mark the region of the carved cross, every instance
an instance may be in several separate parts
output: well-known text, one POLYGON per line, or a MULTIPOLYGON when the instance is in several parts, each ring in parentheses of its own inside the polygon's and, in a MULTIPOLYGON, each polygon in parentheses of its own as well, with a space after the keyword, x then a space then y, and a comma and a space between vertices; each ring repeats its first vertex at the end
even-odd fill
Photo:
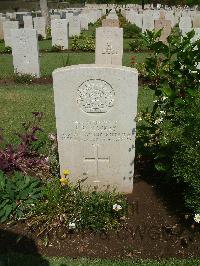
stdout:
POLYGON ((94 171, 95 169, 97 180, 99 176, 99 163, 101 162, 108 163, 108 165, 110 161, 110 157, 105 157, 100 155, 99 149, 99 145, 97 144, 95 145, 94 146, 95 152, 95 156, 87 157, 84 158, 84 161, 87 163, 91 162, 94 163, 94 169, 95 167, 94 171))

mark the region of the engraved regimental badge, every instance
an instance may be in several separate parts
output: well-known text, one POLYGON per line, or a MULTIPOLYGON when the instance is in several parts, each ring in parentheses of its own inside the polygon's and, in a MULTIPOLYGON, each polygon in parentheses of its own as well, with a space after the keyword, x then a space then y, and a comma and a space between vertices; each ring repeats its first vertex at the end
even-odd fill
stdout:
POLYGON ((77 93, 77 102, 81 109, 83 111, 87 113, 105 113, 107 112, 113 107, 114 103, 114 98, 115 94, 113 89, 110 84, 105 81, 97 79, 92 79, 86 81, 79 86, 77 93))

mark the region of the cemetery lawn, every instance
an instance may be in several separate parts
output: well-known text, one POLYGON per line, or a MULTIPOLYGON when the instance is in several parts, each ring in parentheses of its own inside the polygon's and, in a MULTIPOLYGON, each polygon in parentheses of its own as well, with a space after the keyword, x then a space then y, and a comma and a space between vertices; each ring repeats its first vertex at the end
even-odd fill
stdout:
MULTIPOLYGON (((68 52, 52 53, 46 52, 44 53, 40 53, 41 76, 42 77, 51 77, 52 71, 56 69, 57 68, 64 67, 67 65, 88 64, 91 64, 95 62, 95 54, 90 52, 72 52, 66 53, 68 52)), ((14 72, 12 62, 12 55, 8 54, 2 54, 4 55, 0 55, 0 67, 1 65, 0 74, 0 86, 2 82, 1 80, 4 79, 9 80, 14 76, 14 72)), ((142 53, 126 52, 128 53, 124 53, 123 60, 123 65, 128 67, 131 66, 131 57, 135 56, 135 60, 138 64, 140 62, 144 62, 145 57, 149 54, 145 53, 142 53)))
MULTIPOLYGON (((23 122, 30 120, 32 116, 32 112, 43 112, 43 117, 41 126, 47 134, 55 131, 55 118, 54 111, 53 92, 53 88, 52 84, 13 84, 6 85, 0 85, 0 111, 1 109, 0 118, 0 128, 4 128, 4 132, 6 137, 9 141, 15 141, 15 136, 12 132, 18 132, 20 129, 23 122)), ((143 110, 152 103, 153 99, 153 95, 151 91, 147 89, 143 88, 139 90, 139 94, 138 105, 139 111, 143 110)))
POLYGON ((167 260, 159 261, 149 260, 133 261, 129 260, 125 261, 99 260, 101 259, 96 260, 92 260, 84 258, 80 259, 55 258, 44 257, 36 256, 31 256, 15 254, 11 254, 11 255, 4 256, 0 256, 0 262, 4 262, 5 260, 5 265, 7 265, 6 263, 9 259, 9 265, 18 266, 31 266, 40 265, 59 266, 63 265, 70 266, 131 266, 129 265, 136 266, 188 266, 199 265, 200 261, 200 260, 196 259, 180 260, 173 260, 165 261, 167 260))

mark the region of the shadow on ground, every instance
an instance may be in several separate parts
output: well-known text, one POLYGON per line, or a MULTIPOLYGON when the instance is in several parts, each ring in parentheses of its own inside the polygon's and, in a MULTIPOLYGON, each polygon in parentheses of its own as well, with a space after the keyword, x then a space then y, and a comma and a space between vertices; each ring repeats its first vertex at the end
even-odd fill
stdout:
POLYGON ((35 243, 35 241, 28 237, 21 234, 18 234, 8 230, 4 230, 0 229, 0 266, 28 266, 37 265, 46 266, 50 265, 48 261, 41 256, 35 243))

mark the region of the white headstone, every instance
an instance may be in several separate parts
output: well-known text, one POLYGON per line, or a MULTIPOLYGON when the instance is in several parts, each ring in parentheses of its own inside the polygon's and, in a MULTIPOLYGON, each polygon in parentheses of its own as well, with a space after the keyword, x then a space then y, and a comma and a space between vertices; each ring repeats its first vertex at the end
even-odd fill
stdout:
POLYGON ((79 36, 81 32, 81 24, 79 16, 72 16, 74 17, 70 17, 69 20, 69 37, 75 36, 79 36))
POLYGON ((3 24, 3 30, 4 36, 5 46, 12 47, 11 32, 12 29, 18 29, 19 27, 19 22, 17 21, 4 21, 3 24))
POLYGON ((134 23, 135 23, 137 27, 142 28, 143 22, 143 15, 141 14, 135 14, 134 17, 134 23))
POLYGON ((123 49, 123 28, 113 27, 100 27, 96 29, 96 40, 95 59, 95 63, 98 64, 105 64, 122 65, 123 49))
POLYGON ((25 29, 33 29, 33 21, 32 16, 23 16, 24 26, 25 29))
POLYGON ((37 35, 36 30, 32 29, 18 29, 16 30, 12 30, 12 47, 13 63, 15 72, 19 74, 29 74, 33 76, 40 77, 39 60, 38 46, 37 35))
POLYGON ((36 17, 33 19, 34 23, 34 29, 36 29, 38 35, 41 35, 45 40, 46 38, 46 21, 45 17, 36 17))
POLYGON ((45 19, 45 25, 49 25, 49 14, 47 0, 40 0, 40 5, 42 17, 46 18, 45 19))
POLYGON ((1 16, 0 19, 0 40, 3 40, 4 39, 3 26, 3 21, 4 23, 7 19, 6 18, 1 16))
POLYGON ((191 28, 192 26, 192 22, 191 17, 187 16, 183 16, 185 17, 180 17, 179 27, 182 31, 183 28, 191 28))
POLYGON ((171 21, 172 29, 174 27, 176 23, 176 19, 173 13, 173 11, 169 11, 165 13, 165 18, 166 20, 170 20, 171 21))
POLYGON ((147 15, 146 13, 144 14, 143 15, 143 23, 142 32, 145 32, 147 30, 152 31, 154 28, 154 17, 151 15, 147 15))
POLYGON ((50 16, 51 20, 58 19, 60 19, 60 15, 59 14, 55 14, 50 16))
POLYGON ((64 49, 68 49, 68 19, 56 19, 51 21, 51 27, 52 43, 53 47, 55 45, 63 47, 61 48, 64 49))
POLYGON ((193 19, 193 27, 196 28, 200 28, 200 14, 196 14, 193 19))
POLYGON ((118 191, 132 193, 133 184, 136 124, 135 119, 137 111, 138 77, 138 71, 131 68, 115 66, 91 65, 79 65, 54 70, 53 75, 54 97, 60 166, 61 174, 66 168, 71 170, 73 176, 72 183, 82 179, 86 179, 82 186, 88 186, 96 187, 102 190, 108 188, 112 189, 116 187, 118 191))
POLYGON ((80 14, 79 16, 81 25, 81 29, 84 30, 88 30, 88 19, 86 15, 84 14, 80 14))

